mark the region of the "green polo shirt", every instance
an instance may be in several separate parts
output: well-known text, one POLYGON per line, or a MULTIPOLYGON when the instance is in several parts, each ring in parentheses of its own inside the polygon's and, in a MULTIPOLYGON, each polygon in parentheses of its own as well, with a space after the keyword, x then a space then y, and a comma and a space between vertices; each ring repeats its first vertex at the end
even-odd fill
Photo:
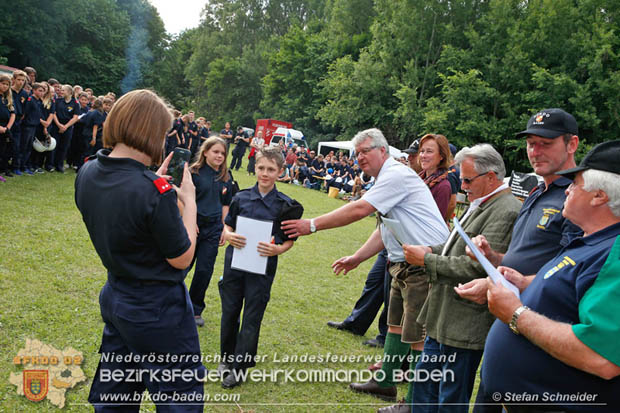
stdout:
POLYGON ((620 336, 620 236, 615 242, 606 261, 594 283, 585 294, 579 304, 579 318, 582 323, 571 326, 574 334, 586 345, 609 361, 620 366, 620 347, 617 340, 620 336))

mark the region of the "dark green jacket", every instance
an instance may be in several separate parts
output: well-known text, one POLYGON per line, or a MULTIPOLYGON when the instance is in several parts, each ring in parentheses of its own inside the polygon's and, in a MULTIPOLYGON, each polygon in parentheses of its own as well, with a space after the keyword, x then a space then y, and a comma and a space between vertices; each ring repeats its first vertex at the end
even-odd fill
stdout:
MULTIPOLYGON (((417 321, 425 325, 427 335, 443 344, 463 349, 482 350, 489 330, 495 318, 489 311, 486 304, 481 305, 462 298, 453 289, 460 283, 464 284, 476 278, 483 278, 487 276, 479 263, 470 259, 465 252, 465 242, 457 235, 449 241, 445 256, 441 255, 445 244, 432 247, 432 253, 427 253, 424 258, 425 266, 431 284, 431 288, 417 321)), ((478 235, 484 235, 494 250, 504 253, 507 249, 511 239, 513 226, 522 205, 512 194, 509 188, 496 194, 477 208, 462 224, 464 230, 472 238, 478 235)))

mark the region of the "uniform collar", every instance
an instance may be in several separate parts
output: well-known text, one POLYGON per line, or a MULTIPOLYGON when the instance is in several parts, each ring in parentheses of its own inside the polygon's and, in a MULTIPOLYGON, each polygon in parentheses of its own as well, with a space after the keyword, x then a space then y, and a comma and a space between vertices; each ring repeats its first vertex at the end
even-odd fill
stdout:
MULTIPOLYGON (((561 176, 550 183, 549 187, 551 188, 552 186, 556 186, 556 187, 566 189, 572 182, 573 181, 563 176, 561 176)), ((540 191, 544 193, 546 186, 544 182, 542 182, 539 186, 540 191)))
POLYGON ((575 239, 580 240, 583 244, 591 246, 595 245, 608 239, 617 237, 620 233, 620 223, 616 223, 585 237, 575 239))
POLYGON ((102 149, 97 152, 97 159, 103 166, 115 169, 130 169, 143 170, 147 167, 142 163, 133 159, 129 158, 118 158, 110 157, 109 155, 111 151, 108 149, 102 149))
POLYGON ((276 198, 277 192, 276 186, 274 184, 274 188, 267 194, 263 198, 261 195, 257 184, 255 184, 252 188, 250 192, 250 200, 257 200, 262 199, 264 203, 270 206, 276 198))

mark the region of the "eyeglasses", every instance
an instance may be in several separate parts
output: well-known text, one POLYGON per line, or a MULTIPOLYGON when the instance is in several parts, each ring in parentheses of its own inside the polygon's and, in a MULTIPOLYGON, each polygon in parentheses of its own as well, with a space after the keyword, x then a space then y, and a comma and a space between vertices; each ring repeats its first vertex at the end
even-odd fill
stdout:
POLYGON ((366 155, 371 151, 376 148, 375 146, 371 146, 369 147, 360 149, 358 152, 360 153, 358 154, 362 154, 366 155))
POLYGON ((466 184, 469 185, 476 179, 479 177, 480 177, 489 173, 491 171, 488 171, 471 178, 465 178, 461 177, 461 181, 466 184))

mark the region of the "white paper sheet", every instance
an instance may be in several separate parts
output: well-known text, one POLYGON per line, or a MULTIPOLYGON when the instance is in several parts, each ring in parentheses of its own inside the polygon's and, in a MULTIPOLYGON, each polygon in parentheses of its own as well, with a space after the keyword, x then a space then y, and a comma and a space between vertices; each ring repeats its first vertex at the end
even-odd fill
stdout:
POLYGON ((259 255, 257 248, 259 242, 270 242, 273 223, 272 221, 265 221, 253 219, 238 215, 235 232, 246 238, 246 244, 243 249, 234 248, 231 264, 231 268, 258 274, 266 275, 267 258, 259 255))
POLYGON ((384 225, 392 234, 396 240, 401 246, 404 244, 408 244, 411 242, 407 242, 407 235, 403 229, 402 224, 397 220, 381 216, 381 220, 384 225))
POLYGON ((454 227, 470 249, 474 254, 486 273, 490 276, 494 283, 500 283, 510 290, 512 292, 520 299, 520 293, 517 287, 506 279, 490 262, 479 249, 475 246, 470 238, 463 229, 456 217, 453 220, 454 227))

